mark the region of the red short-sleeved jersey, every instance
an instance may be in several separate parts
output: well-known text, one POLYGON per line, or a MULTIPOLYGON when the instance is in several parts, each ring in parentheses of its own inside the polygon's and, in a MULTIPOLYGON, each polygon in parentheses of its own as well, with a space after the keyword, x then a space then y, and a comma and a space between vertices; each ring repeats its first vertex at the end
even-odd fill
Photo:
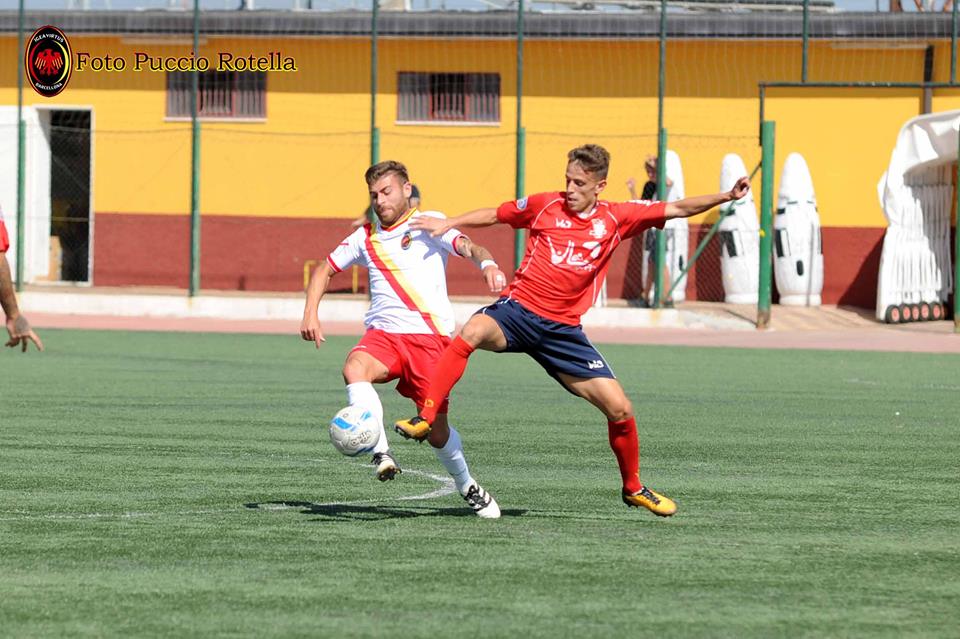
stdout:
POLYGON ((514 299, 530 310, 546 318, 570 325, 579 325, 581 317, 597 299, 612 253, 623 240, 636 235, 649 228, 663 228, 666 204, 659 202, 633 202, 621 203, 598 201, 592 211, 579 214, 566 210, 564 193, 554 192, 538 194, 502 204, 497 210, 497 220, 516 228, 525 228, 530 230, 524 257, 509 286, 502 295, 514 299))
POLYGON ((9 248, 9 238, 8 233, 3 220, 2 213, 0 211, 0 253, 5 253, 9 248))

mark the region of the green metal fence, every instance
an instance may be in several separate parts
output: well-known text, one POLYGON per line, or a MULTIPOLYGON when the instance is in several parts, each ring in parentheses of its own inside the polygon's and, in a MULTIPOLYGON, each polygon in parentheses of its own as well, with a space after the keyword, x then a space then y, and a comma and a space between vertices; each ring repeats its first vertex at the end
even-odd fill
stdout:
MULTIPOLYGON (((950 43, 949 82, 885 83, 865 81, 824 83, 810 80, 810 45, 818 38, 817 25, 824 25, 824 20, 811 20, 811 9, 824 3, 805 0, 796 6, 802 11, 799 34, 791 31, 794 21, 783 21, 789 37, 795 37, 800 64, 793 79, 783 76, 763 80, 757 85, 762 133, 759 140, 763 159, 762 177, 761 274, 757 324, 761 327, 768 325, 770 317, 771 277, 770 259, 774 125, 764 120, 764 100, 767 89, 791 87, 906 88, 919 90, 956 87, 958 16, 956 2, 951 8, 949 34, 950 43)), ((670 42, 676 36, 671 33, 671 21, 682 17, 677 8, 664 0, 659 3, 657 43, 658 48, 657 111, 656 123, 658 167, 657 184, 660 198, 666 193, 666 162, 667 142, 666 119, 670 106, 668 94, 670 42)), ((201 180, 201 124, 197 112, 198 73, 194 72, 192 80, 190 199, 190 264, 189 295, 196 295, 200 289, 201 180)), ((516 4, 516 52, 515 193, 518 198, 525 194, 525 172, 529 131, 524 127, 524 75, 530 73, 524 62, 525 19, 530 12, 523 0, 516 4)), ((371 163, 380 158, 380 132, 376 117, 378 73, 381 63, 378 50, 380 10, 378 0, 370 2, 370 127, 369 142, 371 163)), ((662 233, 657 233, 654 269, 653 307, 661 307, 695 263, 713 236, 714 229, 710 229, 681 273, 672 273, 669 282, 664 277, 665 240, 662 233)), ((23 104, 23 59, 18 55, 18 152, 17 245, 19 257, 24 255, 24 205, 25 157, 24 121, 20 112, 23 104)), ((199 0, 193 0, 193 48, 199 50, 201 8, 199 0)), ((20 0, 18 12, 18 47, 23 51, 25 0, 20 0)), ((524 235, 518 231, 515 238, 514 260, 518 265, 523 253, 524 235)), ((17 259, 16 284, 19 291, 24 283, 24 259, 17 259)), ((955 295, 955 318, 960 307, 955 295)), ((877 15, 877 25, 886 17, 877 15)), ((748 16, 743 18, 746 26, 750 21, 748 16)))

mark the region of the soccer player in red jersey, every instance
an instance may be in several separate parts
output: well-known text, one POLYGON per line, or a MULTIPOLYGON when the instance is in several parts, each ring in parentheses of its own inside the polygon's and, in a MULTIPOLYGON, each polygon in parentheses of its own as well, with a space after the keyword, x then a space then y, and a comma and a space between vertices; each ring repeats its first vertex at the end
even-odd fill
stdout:
POLYGON ((0 211, 0 306, 3 310, 6 318, 6 328, 10 338, 4 345, 8 347, 21 346, 22 352, 26 352, 29 342, 33 342, 37 349, 43 351, 42 341, 32 329, 25 316, 20 313, 15 292, 9 263, 6 257, 6 253, 10 246, 9 237, 3 220, 2 211, 0 211))
POLYGON ((596 301, 613 252, 623 241, 653 227, 661 228, 669 218, 691 216, 747 195, 750 180, 743 176, 728 193, 693 197, 674 202, 639 202, 617 203, 597 199, 606 185, 610 156, 602 146, 585 145, 569 151, 565 178, 566 192, 540 193, 491 208, 478 209, 452 219, 419 218, 411 225, 438 235, 454 227, 481 227, 501 223, 530 230, 525 255, 510 284, 496 303, 478 310, 440 357, 419 416, 396 422, 396 431, 405 437, 421 441, 429 435, 438 406, 461 377, 470 354, 477 348, 497 352, 526 352, 570 392, 598 407, 607 418, 609 441, 617 460, 622 480, 622 500, 629 506, 644 507, 660 516, 670 516, 678 509, 674 501, 642 485, 639 475, 639 443, 632 405, 607 363, 583 333, 579 318, 596 301))

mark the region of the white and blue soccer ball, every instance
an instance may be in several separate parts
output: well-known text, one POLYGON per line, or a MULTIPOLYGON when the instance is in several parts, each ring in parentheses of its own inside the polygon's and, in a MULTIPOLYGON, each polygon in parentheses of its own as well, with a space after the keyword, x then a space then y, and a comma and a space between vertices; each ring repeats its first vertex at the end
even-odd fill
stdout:
POLYGON ((380 434, 380 426, 371 411, 358 406, 347 406, 339 411, 331 420, 329 428, 330 439, 334 447, 341 453, 348 456, 356 456, 366 453, 372 452, 379 440, 380 434))

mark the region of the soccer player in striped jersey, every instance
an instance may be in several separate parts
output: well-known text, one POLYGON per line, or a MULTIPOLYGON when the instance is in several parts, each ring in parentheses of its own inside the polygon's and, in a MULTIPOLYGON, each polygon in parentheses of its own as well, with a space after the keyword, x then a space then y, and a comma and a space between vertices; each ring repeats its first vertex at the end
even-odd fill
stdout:
MULTIPOLYGON (((363 225, 346 238, 313 273, 308 286, 300 336, 319 347, 324 340, 318 316, 318 307, 333 275, 354 264, 363 264, 369 271, 371 303, 364 320, 367 331, 347 357, 342 371, 349 404, 361 406, 375 415, 382 431, 372 458, 380 481, 392 480, 401 470, 389 448, 383 425, 383 408, 373 384, 398 380, 397 391, 422 409, 430 377, 455 328, 453 311, 446 292, 446 265, 449 254, 473 259, 491 292, 498 293, 507 281, 489 251, 455 229, 435 236, 411 227, 411 222, 422 217, 444 219, 442 212, 422 211, 410 206, 412 188, 405 165, 395 161, 384 161, 369 167, 365 176, 376 221, 363 225)), ((498 502, 471 477, 459 434, 447 421, 447 397, 440 399, 428 440, 445 469, 451 474, 461 495, 480 518, 500 517, 498 502)))
POLYGON ((571 393, 585 399, 602 411, 607 420, 609 442, 617 460, 622 481, 621 499, 629 506, 644 507, 660 516, 670 516, 678 509, 674 501, 642 484, 639 475, 639 441, 632 405, 607 363, 583 332, 579 318, 596 301, 613 252, 624 240, 653 227, 662 228, 667 219, 694 215, 745 196, 749 188, 749 178, 742 177, 730 192, 689 198, 669 203, 647 201, 616 203, 598 199, 606 184, 610 158, 605 148, 587 144, 569 151, 564 192, 540 193, 491 208, 475 210, 453 219, 418 218, 410 226, 442 237, 456 226, 481 227, 501 223, 529 231, 526 253, 509 286, 497 302, 479 310, 467 323, 439 360, 422 409, 415 418, 398 421, 394 427, 403 436, 418 440, 429 436, 440 404, 464 372, 469 355, 478 348, 496 352, 526 352, 571 393))

